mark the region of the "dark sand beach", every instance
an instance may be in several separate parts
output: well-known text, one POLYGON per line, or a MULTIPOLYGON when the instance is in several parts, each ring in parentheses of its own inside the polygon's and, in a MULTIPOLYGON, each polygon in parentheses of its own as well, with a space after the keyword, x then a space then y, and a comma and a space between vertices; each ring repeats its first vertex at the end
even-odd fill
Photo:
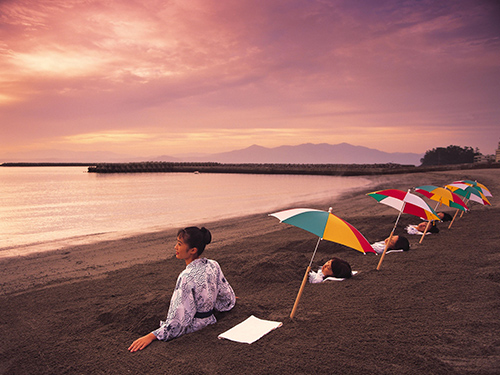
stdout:
MULTIPOLYGON (((471 202, 471 210, 447 229, 447 223, 439 223, 440 233, 427 236, 420 245, 418 236, 410 236, 411 251, 386 255, 380 270, 376 270, 379 257, 370 253, 366 255, 334 243, 322 241, 315 258, 314 269, 333 256, 347 260, 358 274, 349 280, 306 285, 296 316, 292 321, 289 316, 303 276, 317 240, 311 233, 283 224, 266 214, 245 216, 235 220, 192 224, 208 226, 215 240, 207 248, 204 255, 219 262, 238 298, 236 307, 231 312, 217 314, 218 323, 202 330, 167 342, 155 341, 142 352, 130 353, 126 349, 137 338, 157 328, 160 319, 164 319, 176 279, 186 264, 174 258, 175 229, 123 239, 63 249, 47 253, 0 260, 0 374, 361 374, 497 374, 500 369, 500 202, 500 169, 490 169, 372 177, 375 186, 367 191, 355 191, 336 201, 319 202, 310 208, 328 209, 353 225, 372 243, 390 235, 398 212, 364 195, 369 191, 385 188, 406 189, 424 184, 443 185, 462 178, 477 180, 489 187, 493 195, 490 208, 471 202), (251 316, 283 322, 282 326, 251 345, 216 339, 218 335, 251 316)), ((404 234, 405 225, 419 223, 418 217, 403 215, 395 234, 404 234)), ((443 211, 455 213, 445 206, 443 211)))

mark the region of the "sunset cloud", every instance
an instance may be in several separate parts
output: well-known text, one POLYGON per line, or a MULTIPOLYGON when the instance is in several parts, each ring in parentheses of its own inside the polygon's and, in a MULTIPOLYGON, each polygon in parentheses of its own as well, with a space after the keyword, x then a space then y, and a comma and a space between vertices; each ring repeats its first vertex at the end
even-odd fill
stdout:
POLYGON ((142 156, 183 154, 194 145, 204 152, 221 152, 257 144, 272 147, 284 144, 349 142, 390 152, 402 151, 423 152, 427 149, 451 144, 478 147, 485 153, 492 153, 498 142, 500 82, 500 6, 492 1, 421 1, 417 2, 383 1, 298 0, 240 1, 155 1, 11 0, 0 2, 0 151, 7 152, 43 147, 48 148, 112 151, 142 156))

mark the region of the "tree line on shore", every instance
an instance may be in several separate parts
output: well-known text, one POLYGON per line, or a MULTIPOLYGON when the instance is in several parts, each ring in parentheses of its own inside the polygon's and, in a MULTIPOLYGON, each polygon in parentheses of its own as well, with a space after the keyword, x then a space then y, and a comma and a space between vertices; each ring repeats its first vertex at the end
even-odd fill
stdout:
POLYGON ((427 150, 423 157, 420 161, 422 166, 441 165, 450 165, 459 164, 474 163, 474 158, 477 156, 482 155, 477 147, 475 150, 471 147, 462 147, 454 145, 451 145, 447 147, 439 147, 427 150))

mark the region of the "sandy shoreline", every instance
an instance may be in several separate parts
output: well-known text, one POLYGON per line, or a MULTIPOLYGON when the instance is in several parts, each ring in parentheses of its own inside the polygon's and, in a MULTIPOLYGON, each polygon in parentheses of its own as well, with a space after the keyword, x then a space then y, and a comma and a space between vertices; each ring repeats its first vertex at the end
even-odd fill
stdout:
MULTIPOLYGON (((494 196, 491 208, 473 204, 472 209, 449 230, 442 224, 440 234, 428 236, 420 245, 417 237, 410 237, 413 249, 403 254, 388 254, 379 272, 375 270, 378 258, 322 241, 315 260, 317 265, 334 255, 346 259, 360 273, 351 280, 333 284, 307 285, 296 318, 292 322, 288 317, 316 240, 311 234, 282 224, 264 214, 211 223, 192 223, 209 227, 214 235, 214 242, 206 249, 206 256, 218 260, 239 298, 234 310, 219 316, 219 323, 202 331, 165 343, 156 342, 143 352, 130 354, 125 349, 133 339, 154 329, 165 314, 176 277, 184 266, 171 255, 176 229, 74 247, 52 252, 0 260, 2 275, 0 283, 0 320, 5 338, 0 346, 0 374, 135 373, 217 374, 238 373, 302 373, 413 374, 422 373, 493 374, 500 366, 498 304, 500 276, 498 242, 500 230, 497 198, 500 194, 500 170, 458 171, 372 177, 375 186, 405 189, 424 184, 442 185, 461 178, 476 179, 490 188, 494 196), (216 336, 252 314, 260 318, 283 321, 283 326, 250 346, 217 340, 216 336)), ((314 208, 326 209, 332 204, 334 213, 354 225, 371 243, 384 238, 391 232, 397 212, 377 203, 361 191, 334 202, 318 202, 314 208)), ((405 224, 419 222, 416 218, 403 216, 397 232, 402 234, 405 224)))

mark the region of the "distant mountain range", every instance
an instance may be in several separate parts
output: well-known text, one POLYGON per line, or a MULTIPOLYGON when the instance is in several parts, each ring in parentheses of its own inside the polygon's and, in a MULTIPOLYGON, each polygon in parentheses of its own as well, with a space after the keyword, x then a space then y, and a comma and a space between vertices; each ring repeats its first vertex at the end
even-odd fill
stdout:
POLYGON ((346 143, 333 145, 329 144, 314 144, 308 143, 295 146, 281 146, 274 148, 270 148, 254 145, 244 149, 221 153, 185 156, 175 156, 165 155, 148 158, 141 158, 107 152, 83 152, 54 150, 0 155, 0 162, 79 162, 83 163, 116 162, 166 161, 173 162, 209 162, 232 163, 274 163, 297 164, 367 164, 390 163, 416 165, 420 165, 420 160, 424 154, 410 153, 387 153, 382 151, 361 146, 356 146, 346 143))

